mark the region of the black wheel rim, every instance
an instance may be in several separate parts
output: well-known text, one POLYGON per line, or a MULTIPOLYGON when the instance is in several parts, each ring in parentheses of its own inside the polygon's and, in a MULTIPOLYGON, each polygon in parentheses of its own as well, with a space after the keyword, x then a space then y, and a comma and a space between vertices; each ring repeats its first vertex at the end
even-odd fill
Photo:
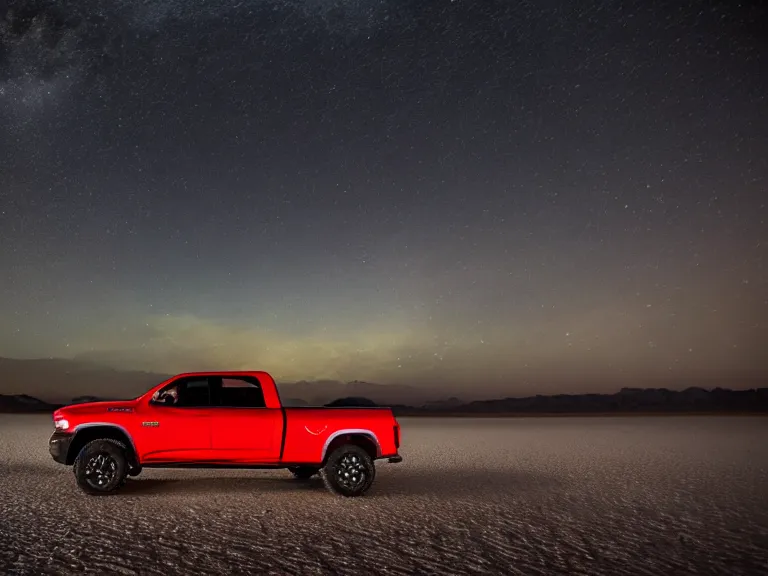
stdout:
POLYGON ((367 477, 366 469, 362 458, 355 454, 345 454, 340 460, 336 467, 336 476, 340 485, 349 490, 353 490, 361 486, 367 477))
POLYGON ((118 465, 116 460, 111 455, 104 453, 100 453, 90 458, 85 467, 85 474, 86 480, 91 487, 98 489, 103 489, 109 486, 113 481, 117 474, 118 465))

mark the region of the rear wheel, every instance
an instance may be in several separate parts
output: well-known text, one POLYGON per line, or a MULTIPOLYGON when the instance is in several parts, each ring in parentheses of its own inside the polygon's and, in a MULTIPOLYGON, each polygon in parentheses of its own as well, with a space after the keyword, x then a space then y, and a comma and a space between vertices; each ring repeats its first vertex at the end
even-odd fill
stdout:
POLYGON ((360 446, 349 444, 338 448, 329 456, 325 465, 321 472, 323 480, 327 489, 336 494, 347 497, 361 496, 367 492, 374 480, 376 472, 374 462, 370 455, 360 446))
POLYGON ((288 470, 292 473, 295 478, 302 480, 306 480, 310 478, 318 473, 320 469, 316 467, 306 466, 298 466, 294 467, 289 467, 288 470))
POLYGON ((128 463, 125 452, 121 445, 112 439, 97 439, 85 445, 76 458, 73 468, 78 486, 85 492, 92 495, 104 495, 113 493, 124 484, 128 469, 128 463))

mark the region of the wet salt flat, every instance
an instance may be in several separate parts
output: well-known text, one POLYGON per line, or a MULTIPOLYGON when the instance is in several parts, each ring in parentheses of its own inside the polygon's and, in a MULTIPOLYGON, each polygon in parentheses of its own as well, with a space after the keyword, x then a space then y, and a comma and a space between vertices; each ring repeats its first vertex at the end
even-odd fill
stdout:
POLYGON ((148 470, 113 497, 87 497, 77 489, 71 469, 52 462, 46 444, 52 429, 50 416, 0 414, 0 574, 406 574, 649 574, 768 574, 768 418, 732 417, 634 417, 486 419, 403 419, 403 464, 380 464, 375 485, 365 498, 343 499, 327 493, 319 479, 298 483, 285 471, 148 470))

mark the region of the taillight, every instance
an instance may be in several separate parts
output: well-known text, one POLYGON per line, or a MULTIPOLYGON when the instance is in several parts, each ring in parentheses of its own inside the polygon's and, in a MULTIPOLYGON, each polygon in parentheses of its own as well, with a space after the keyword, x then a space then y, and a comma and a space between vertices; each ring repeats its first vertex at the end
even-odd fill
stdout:
POLYGON ((393 428, 394 436, 394 443, 396 448, 400 448, 400 429, 399 425, 396 424, 393 428))

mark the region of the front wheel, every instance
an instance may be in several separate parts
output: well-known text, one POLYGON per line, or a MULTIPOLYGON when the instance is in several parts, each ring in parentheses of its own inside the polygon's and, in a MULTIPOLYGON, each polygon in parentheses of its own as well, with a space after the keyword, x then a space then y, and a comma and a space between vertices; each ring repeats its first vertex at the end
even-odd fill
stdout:
POLYGON ((97 439, 86 444, 77 456, 73 468, 77 483, 81 489, 88 494, 95 495, 104 495, 113 493, 124 484, 128 469, 128 463, 125 452, 118 443, 109 439, 97 439))
POLYGON ((347 497, 362 496, 370 487, 374 480, 376 471, 373 459, 363 448, 355 445, 344 445, 333 451, 321 472, 324 483, 327 489, 336 494, 347 497))

